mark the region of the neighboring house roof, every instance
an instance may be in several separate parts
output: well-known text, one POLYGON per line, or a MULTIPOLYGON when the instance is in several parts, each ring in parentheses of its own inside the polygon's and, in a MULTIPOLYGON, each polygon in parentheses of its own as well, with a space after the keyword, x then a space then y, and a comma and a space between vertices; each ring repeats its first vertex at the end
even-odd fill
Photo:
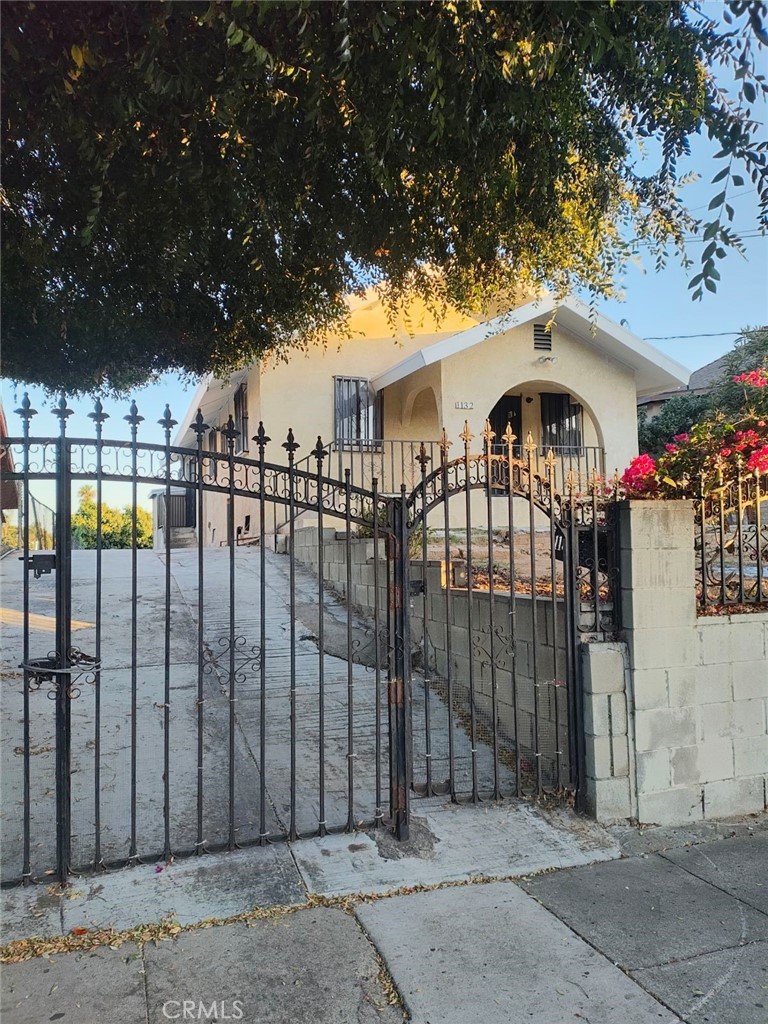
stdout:
POLYGON ((706 394, 722 377, 726 370, 729 353, 726 354, 708 363, 691 373, 687 387, 658 393, 638 398, 638 406, 642 406, 655 403, 662 403, 681 394, 706 394))
POLYGON ((710 388, 721 379, 725 372, 727 367, 727 361, 730 353, 728 353, 692 372, 688 385, 688 391, 698 391, 710 388))
POLYGON ((579 299, 571 297, 558 301, 551 295, 528 303, 514 310, 427 346, 409 356, 372 380, 372 385, 377 390, 386 387, 423 368, 481 343, 491 337, 543 318, 555 317, 555 324, 567 330, 584 343, 634 370, 638 395, 686 384, 691 372, 621 326, 599 313, 595 317, 593 309, 579 299))

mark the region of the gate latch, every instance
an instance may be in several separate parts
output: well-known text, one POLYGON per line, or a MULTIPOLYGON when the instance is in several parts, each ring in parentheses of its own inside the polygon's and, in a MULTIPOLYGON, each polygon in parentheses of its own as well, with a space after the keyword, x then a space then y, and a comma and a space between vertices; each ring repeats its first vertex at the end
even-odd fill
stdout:
MULTIPOLYGON (((42 575, 51 573, 56 567, 56 557, 55 552, 34 552, 29 555, 27 559, 26 566, 27 570, 33 570, 35 579, 39 579, 42 575)), ((25 561, 23 556, 18 560, 25 561)))
POLYGON ((422 595, 426 593, 425 580, 416 579, 418 580, 409 580, 409 592, 410 596, 422 595))

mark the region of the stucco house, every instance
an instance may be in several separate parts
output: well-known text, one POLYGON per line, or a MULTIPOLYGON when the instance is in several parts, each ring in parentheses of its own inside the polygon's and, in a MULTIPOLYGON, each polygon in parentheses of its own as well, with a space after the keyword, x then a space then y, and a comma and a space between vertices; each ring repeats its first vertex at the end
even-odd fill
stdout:
MULTIPOLYGON (((284 463, 282 444, 290 427, 300 445, 296 462, 308 457, 319 435, 330 448, 325 473, 340 478, 348 467, 355 483, 367 485, 374 474, 383 493, 415 482, 419 472, 413 461, 422 440, 434 451, 443 426, 454 443, 453 455, 461 451, 459 436, 466 420, 477 437, 473 450, 482 450, 481 432, 488 417, 499 441, 508 423, 521 443, 531 434, 542 458, 552 447, 562 473, 571 468, 585 479, 594 467, 600 474, 624 468, 637 452, 636 405, 643 396, 685 386, 690 371, 574 297, 559 301, 546 294, 490 319, 474 318, 452 309, 439 321, 417 300, 394 330, 375 292, 352 302, 348 336, 291 356, 290 361, 264 360, 223 379, 209 378, 200 385, 178 427, 174 444, 193 447, 197 442, 191 425, 199 408, 211 429, 206 446, 223 451, 219 430, 232 414, 238 433, 236 453, 257 457, 252 438, 261 420, 271 441, 266 457, 284 463)), ((206 542, 216 545, 227 541, 223 501, 211 494, 203 523, 206 542)), ((236 528, 246 537, 252 528, 247 510, 236 514, 236 528)))

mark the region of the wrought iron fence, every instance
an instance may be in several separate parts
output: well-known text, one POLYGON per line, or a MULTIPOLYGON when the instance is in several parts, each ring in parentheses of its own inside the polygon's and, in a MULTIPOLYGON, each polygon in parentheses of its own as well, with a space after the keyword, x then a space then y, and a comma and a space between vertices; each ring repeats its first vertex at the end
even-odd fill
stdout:
POLYGON ((738 472, 734 478, 725 480, 721 468, 713 482, 702 476, 700 495, 694 502, 696 529, 696 585, 698 606, 701 612, 710 614, 724 608, 768 604, 768 474, 738 472))
POLYGON ((26 523, 32 514, 31 482, 43 481, 56 492, 55 551, 33 551, 30 530, 23 530, 23 563, 4 563, 13 617, 1 654, 18 683, 3 688, 2 707, 10 738, 1 751, 5 784, 17 795, 0 825, 8 870, 27 883, 53 870, 63 882, 72 868, 95 868, 330 832, 389 826, 407 839, 411 792, 448 792, 456 800, 549 792, 576 785, 581 772, 578 642, 617 628, 613 504, 595 470, 586 496, 578 493, 576 473, 559 478, 554 451, 541 459, 530 436, 518 459, 511 431, 504 438, 506 454, 495 454, 489 423, 474 454, 468 424, 452 459, 448 437, 414 454, 419 476, 410 492, 403 481, 394 495, 352 484, 352 467, 335 480, 327 447, 319 439, 309 461, 297 466, 294 434, 273 443, 259 424, 255 459, 234 454, 238 434, 231 416, 223 432, 227 451, 211 452, 202 447, 209 431, 200 412, 193 424, 198 446, 180 449, 170 443, 175 422, 168 408, 160 422, 164 443, 139 442, 139 410, 130 404, 130 441, 104 437, 106 414, 97 400, 92 437, 71 437, 66 426, 71 412, 63 396, 53 411, 60 423, 54 436, 30 436, 34 412, 25 396, 19 411, 23 434, 5 439, 18 468, 6 477, 20 485, 26 523), (155 486, 167 505, 178 490, 188 493, 198 524, 193 550, 174 549, 168 529, 157 551, 138 551, 137 487, 155 486), (421 581, 414 572, 412 538, 430 539, 429 514, 442 532, 446 571, 453 561, 454 528, 463 538, 465 577, 426 589, 427 545, 422 543, 421 581), (373 618, 361 629, 352 606, 352 531, 366 531, 385 562, 368 566, 373 618), (131 484, 130 550, 107 551, 104 542, 104 487, 113 481, 131 484), (94 483, 97 543, 94 551, 72 551, 72 491, 78 481, 94 483), (323 539, 343 527, 345 602, 326 607, 323 539), (316 517, 318 575, 303 579, 295 557, 296 517, 303 510, 316 517), (265 545, 268 506, 288 511, 288 560, 284 565, 265 545), (221 551, 207 547, 202 526, 206 501, 215 498, 227 518, 226 545, 221 551), (256 524, 257 548, 238 549, 235 517, 246 509, 256 524), (522 594, 513 563, 527 533, 530 593, 522 594), (498 540, 511 567, 505 596, 494 521, 508 534, 498 540), (482 508, 487 577, 472 538, 482 508), (435 631, 415 661, 412 635, 431 629, 435 631), (442 663, 430 645, 444 637, 446 655, 442 663), (458 663, 457 629, 464 638, 464 662, 458 663), (336 649, 325 648, 333 624, 336 649), (282 461, 267 462, 267 445, 282 461))
POLYGON ((530 433, 521 447, 509 429, 500 446, 488 421, 475 454, 470 428, 466 422, 456 459, 450 457, 451 442, 443 431, 437 462, 423 445, 417 458, 421 479, 405 502, 410 536, 420 538, 420 557, 416 563, 411 618, 420 669, 413 692, 423 711, 412 727, 424 733, 423 757, 414 759, 413 780, 417 793, 457 795, 469 789, 472 799, 577 792, 583 779, 581 703, 578 645, 585 640, 610 638, 619 627, 616 487, 605 483, 594 468, 582 494, 575 471, 559 472, 560 462, 552 449, 541 455, 530 433))
MULTIPOLYGON (((376 479, 380 494, 398 494, 403 484, 409 492, 418 486, 421 478, 420 455, 423 450, 433 466, 440 461, 440 442, 431 440, 411 440, 379 439, 354 441, 337 441, 325 446, 329 454, 328 472, 341 481, 349 470, 351 485, 369 489, 376 479)), ((544 447, 535 445, 530 432, 527 439, 516 438, 511 451, 513 457, 527 464, 530 458, 532 471, 543 478, 547 473, 547 459, 555 459, 552 470, 554 487, 564 487, 566 479, 570 480, 574 493, 578 495, 589 494, 595 479, 605 480, 605 454, 602 448, 595 446, 574 446, 544 447)), ((500 467, 510 454, 508 446, 499 439, 490 448, 500 467)), ((275 533, 283 531, 287 524, 287 514, 276 522, 275 533)), ((312 456, 296 462, 297 468, 309 468, 312 456)))

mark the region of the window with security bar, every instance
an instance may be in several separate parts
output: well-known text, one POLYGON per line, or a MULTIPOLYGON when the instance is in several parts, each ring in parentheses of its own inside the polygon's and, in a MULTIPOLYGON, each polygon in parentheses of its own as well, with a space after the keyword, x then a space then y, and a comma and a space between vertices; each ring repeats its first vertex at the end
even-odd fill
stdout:
POLYGON ((335 376, 334 381, 334 439, 337 447, 348 448, 367 447, 376 442, 380 427, 379 404, 368 380, 363 378, 335 376))
POLYGON ((248 449, 248 423, 247 400, 247 386, 243 383, 237 389, 234 396, 234 420, 235 428, 238 432, 238 436, 235 440, 235 452, 246 452, 248 449))
POLYGON ((541 409, 541 441, 543 449, 566 449, 573 450, 581 448, 583 435, 582 425, 583 415, 581 405, 572 401, 571 395, 560 393, 540 393, 541 409))

